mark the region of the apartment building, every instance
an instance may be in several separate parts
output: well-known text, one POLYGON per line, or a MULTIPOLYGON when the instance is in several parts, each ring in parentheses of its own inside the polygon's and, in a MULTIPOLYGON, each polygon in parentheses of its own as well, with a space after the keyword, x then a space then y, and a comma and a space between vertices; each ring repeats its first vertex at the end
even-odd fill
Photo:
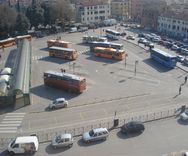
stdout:
POLYGON ((112 0, 111 3, 111 13, 112 17, 118 20, 125 21, 129 20, 131 17, 130 10, 131 10, 130 6, 131 8, 131 0, 112 0))
POLYGON ((99 23, 106 19, 110 18, 111 14, 111 9, 109 1, 99 0, 90 0, 86 1, 83 1, 76 4, 76 21, 84 24, 99 23))
POLYGON ((163 33, 161 34, 166 34, 173 37, 180 38, 188 38, 188 20, 187 13, 182 13, 180 14, 172 14, 161 16, 158 17, 158 29, 157 27, 158 32, 163 33))

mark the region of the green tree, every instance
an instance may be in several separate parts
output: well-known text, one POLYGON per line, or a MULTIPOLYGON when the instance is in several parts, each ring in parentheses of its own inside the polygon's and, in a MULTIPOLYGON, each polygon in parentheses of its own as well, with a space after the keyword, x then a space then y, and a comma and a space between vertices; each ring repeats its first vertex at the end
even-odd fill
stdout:
POLYGON ((26 33, 30 26, 29 20, 27 18, 24 14, 18 13, 16 20, 15 29, 18 33, 18 34, 22 35, 26 33))
POLYGON ((31 6, 29 6, 27 10, 26 15, 30 21, 31 25, 32 26, 36 27, 40 24, 44 24, 44 10, 45 9, 41 8, 41 4, 37 1, 32 0, 34 1, 32 2, 31 6))
POLYGON ((17 13, 16 10, 5 5, 0 5, 0 37, 1 39, 6 38, 11 35, 13 35, 14 31, 14 27, 16 20, 17 13))

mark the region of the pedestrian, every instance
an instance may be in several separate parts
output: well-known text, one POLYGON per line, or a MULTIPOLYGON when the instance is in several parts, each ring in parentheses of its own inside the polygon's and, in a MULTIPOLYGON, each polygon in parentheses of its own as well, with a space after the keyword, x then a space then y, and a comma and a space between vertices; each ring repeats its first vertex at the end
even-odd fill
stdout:
POLYGON ((179 96, 181 93, 181 89, 182 91, 181 86, 180 84, 179 91, 179 96))
POLYGON ((62 68, 60 69, 62 73, 64 73, 64 69, 62 68))
POLYGON ((185 80, 184 85, 187 81, 187 76, 185 76, 185 80))

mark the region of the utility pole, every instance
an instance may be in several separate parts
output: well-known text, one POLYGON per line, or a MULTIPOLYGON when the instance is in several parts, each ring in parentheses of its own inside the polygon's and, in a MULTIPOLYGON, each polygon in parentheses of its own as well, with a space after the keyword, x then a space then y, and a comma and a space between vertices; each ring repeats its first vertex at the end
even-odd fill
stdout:
POLYGON ((136 67, 138 63, 138 60, 136 60, 135 63, 135 72, 134 73, 136 77, 136 67))

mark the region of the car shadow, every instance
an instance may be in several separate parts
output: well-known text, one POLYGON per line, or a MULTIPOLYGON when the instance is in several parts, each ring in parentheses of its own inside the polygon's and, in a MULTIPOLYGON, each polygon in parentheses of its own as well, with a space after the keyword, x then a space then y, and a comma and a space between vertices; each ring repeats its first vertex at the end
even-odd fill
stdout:
POLYGON ((181 125, 188 125, 188 121, 184 121, 179 118, 178 117, 177 122, 181 125))
POLYGON ((167 72, 173 69, 174 68, 169 68, 152 59, 150 57, 149 59, 145 59, 143 62, 152 67, 156 70, 161 73, 167 72))
POLYGON ((106 140, 100 140, 87 143, 86 143, 81 139, 79 139, 77 143, 79 146, 86 147, 93 146, 104 142, 106 140))
POLYGON ((64 97, 67 100, 69 100, 76 97, 80 95, 79 93, 75 93, 67 92, 63 90, 50 87, 44 85, 41 85, 31 88, 31 93, 32 93, 40 97, 46 98, 47 99, 52 100, 56 99, 60 97, 64 97))
POLYGON ((51 146, 51 144, 50 144, 48 145, 47 145, 45 149, 46 153, 51 154, 56 154, 62 152, 64 152, 70 149, 70 147, 68 147, 56 148, 56 149, 51 146))
POLYGON ((123 139, 129 139, 135 137, 136 137, 142 134, 142 132, 136 133, 131 133, 125 134, 120 131, 118 131, 117 134, 116 134, 118 138, 123 139))
POLYGON ((48 56, 44 57, 38 60, 45 61, 59 64, 63 64, 71 61, 69 60, 62 59, 60 58, 56 58, 48 56))

